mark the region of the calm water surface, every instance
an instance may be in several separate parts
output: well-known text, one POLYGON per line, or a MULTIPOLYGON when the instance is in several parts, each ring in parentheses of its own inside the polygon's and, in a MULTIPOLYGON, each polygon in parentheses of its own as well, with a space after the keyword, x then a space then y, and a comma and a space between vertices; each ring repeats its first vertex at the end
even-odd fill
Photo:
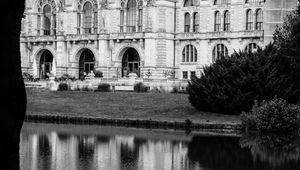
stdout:
POLYGON ((210 134, 201 133, 188 135, 183 132, 156 130, 150 130, 129 128, 74 125, 40 124, 26 123, 23 128, 21 136, 20 161, 22 170, 98 170, 192 170, 196 169, 219 170, 293 170, 300 169, 300 141, 297 135, 273 136, 218 136, 210 134))

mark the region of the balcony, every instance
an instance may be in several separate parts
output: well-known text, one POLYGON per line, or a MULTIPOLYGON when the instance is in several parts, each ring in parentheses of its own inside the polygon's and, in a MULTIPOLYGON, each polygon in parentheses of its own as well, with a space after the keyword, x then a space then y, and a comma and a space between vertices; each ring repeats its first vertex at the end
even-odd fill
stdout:
POLYGON ((46 43, 56 41, 57 39, 55 35, 48 35, 46 36, 21 36, 21 41, 26 42, 37 42, 46 43))
POLYGON ((98 36, 97 34, 67 34, 69 35, 65 35, 65 41, 84 41, 97 40, 98 36))
POLYGON ((141 32, 126 32, 122 33, 111 33, 110 35, 110 39, 120 40, 135 39, 141 39, 145 37, 145 34, 141 32))
POLYGON ((203 39, 203 40, 207 39, 211 40, 216 39, 235 39, 240 38, 244 39, 249 38, 262 38, 264 35, 264 31, 262 30, 255 30, 251 31, 244 31, 226 32, 215 32, 197 33, 177 33, 176 38, 178 40, 184 40, 203 39))

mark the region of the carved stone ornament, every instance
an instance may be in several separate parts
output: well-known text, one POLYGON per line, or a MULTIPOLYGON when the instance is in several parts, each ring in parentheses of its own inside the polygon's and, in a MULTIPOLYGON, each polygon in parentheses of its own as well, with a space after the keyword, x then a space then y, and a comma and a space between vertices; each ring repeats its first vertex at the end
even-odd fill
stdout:
POLYGON ((60 0, 58 6, 58 8, 60 12, 64 12, 65 10, 65 0, 60 0))
POLYGON ((154 5, 155 1, 156 0, 146 0, 147 4, 146 6, 150 6, 154 5))
POLYGON ((56 5, 54 0, 39 0, 37 4, 38 13, 39 11, 40 13, 44 11, 43 10, 44 6, 48 4, 49 5, 51 6, 52 10, 52 12, 55 12, 56 10, 56 5))
POLYGON ((101 9, 107 9, 108 5, 108 0, 102 0, 101 3, 101 9))

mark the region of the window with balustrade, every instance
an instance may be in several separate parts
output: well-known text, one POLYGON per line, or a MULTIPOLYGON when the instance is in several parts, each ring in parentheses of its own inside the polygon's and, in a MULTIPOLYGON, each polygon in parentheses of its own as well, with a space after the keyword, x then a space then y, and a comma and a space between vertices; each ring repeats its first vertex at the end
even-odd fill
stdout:
POLYGON ((191 21, 190 14, 189 13, 185 13, 184 20, 184 32, 190 32, 190 25, 191 21))
POLYGON ((200 18, 199 13, 195 12, 193 15, 193 32, 199 32, 199 28, 200 18))
POLYGON ((213 49, 212 57, 212 61, 215 62, 218 58, 219 60, 222 56, 226 56, 228 55, 228 51, 227 47, 223 44, 217 44, 213 49))
POLYGON ((37 35, 47 35, 45 36, 51 35, 55 35, 56 33, 56 8, 54 0, 39 0, 37 4, 37 35))
POLYGON ((83 18, 84 26, 83 24, 84 29, 84 33, 89 34, 93 33, 92 32, 92 22, 93 24, 92 16, 93 18, 92 13, 93 15, 92 8, 92 4, 90 2, 86 2, 83 7, 83 18))
POLYGON ((214 30, 216 32, 220 32, 221 30, 221 15, 219 11, 216 11, 215 14, 214 30))
POLYGON ((212 4, 217 5, 227 5, 231 3, 231 0, 214 0, 214 3, 212 4))
POLYGON ((253 13, 251 9, 248 9, 246 12, 246 30, 252 30, 253 28, 253 13))
POLYGON ((125 1, 121 1, 120 18, 120 32, 142 32, 143 30, 143 1, 141 0, 128 0, 127 2, 124 0, 125 1), (126 31, 125 29, 126 27, 126 31))
POLYGON ((77 21, 77 34, 92 34, 97 33, 98 27, 98 21, 97 4, 96 0, 78 0, 78 4, 77 21))
POLYGON ((257 9, 255 16, 256 20, 255 29, 258 30, 263 30, 263 13, 262 9, 257 9))
POLYGON ((262 3, 265 3, 265 0, 245 0, 245 4, 254 3, 260 3, 258 4, 262 3))
POLYGON ((223 30, 227 32, 230 31, 230 13, 227 9, 224 13, 224 29, 223 30))
POLYGON ((193 45, 189 44, 190 45, 186 45, 183 50, 182 53, 182 62, 197 62, 197 50, 193 45))

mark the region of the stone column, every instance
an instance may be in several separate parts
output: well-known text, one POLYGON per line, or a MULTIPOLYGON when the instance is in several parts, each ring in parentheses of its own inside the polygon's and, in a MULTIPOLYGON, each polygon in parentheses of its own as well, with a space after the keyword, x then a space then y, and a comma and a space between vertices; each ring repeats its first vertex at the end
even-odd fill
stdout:
POLYGON ((84 27, 83 29, 84 26, 83 21, 84 23, 84 19, 83 12, 80 13, 80 19, 81 17, 80 21, 81 19, 80 26, 80 33, 83 34, 84 32, 84 27))
POLYGON ((137 3, 136 13, 136 17, 135 15, 136 19, 135 28, 135 32, 138 32, 138 27, 139 13, 139 8, 137 3))
POLYGON ((54 35, 54 17, 52 13, 51 17, 50 28, 50 35, 54 35))
POLYGON ((92 20, 91 24, 92 22, 91 30, 91 34, 95 33, 94 32, 94 27, 95 25, 94 20, 95 16, 93 15, 95 15, 93 11, 92 16, 92 20))
POLYGON ((194 14, 191 15, 190 24, 190 31, 188 32, 194 32, 193 28, 194 26, 193 22, 194 24, 194 15, 193 17, 194 14))
POLYGON ((44 17, 46 16, 41 15, 40 19, 41 18, 40 32, 40 35, 44 35, 44 17))

